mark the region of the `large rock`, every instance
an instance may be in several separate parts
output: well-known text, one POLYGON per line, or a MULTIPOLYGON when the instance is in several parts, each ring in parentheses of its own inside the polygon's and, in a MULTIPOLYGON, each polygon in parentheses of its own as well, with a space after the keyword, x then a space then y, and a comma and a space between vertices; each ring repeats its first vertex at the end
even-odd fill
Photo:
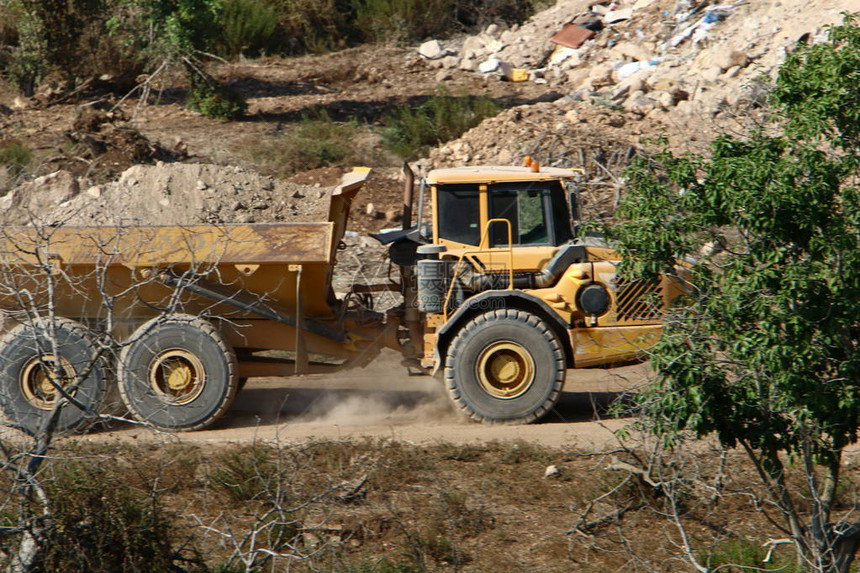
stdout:
POLYGON ((465 71, 477 71, 477 62, 473 58, 465 57, 459 61, 458 68, 465 71))
POLYGON ((457 69, 462 61, 455 56, 446 56, 440 60, 442 68, 449 70, 457 69))
POLYGON ((461 48, 461 53, 468 58, 473 58, 486 53, 486 43, 482 36, 470 36, 465 39, 461 48))
POLYGON ((629 59, 635 61, 647 61, 652 59, 652 54, 641 45, 633 42, 621 42, 611 49, 613 56, 617 59, 629 59))
POLYGON ((491 73, 495 72, 499 70, 502 63, 501 61, 495 58, 491 58, 486 61, 479 64, 478 69, 481 73, 491 73))
POLYGON ((569 70, 566 74, 566 82, 574 88, 575 90, 581 87, 583 83, 589 78, 589 70, 585 67, 569 70))
POLYGON ((618 100, 627 95, 640 91, 644 93, 648 91, 648 86, 645 80, 651 73, 646 70, 641 70, 625 78, 618 83, 613 90, 612 99, 618 100))
POLYGON ((446 52, 438 40, 431 40, 426 42, 425 42, 419 46, 418 51, 421 56, 427 59, 433 60, 441 58, 445 56, 446 52))
POLYGON ((15 189, 0 200, 0 208, 4 211, 3 218, 7 224, 26 224, 32 221, 37 223, 45 220, 49 212, 53 211, 56 207, 69 201, 79 194, 80 190, 79 184, 72 174, 63 170, 48 175, 39 177, 31 182, 26 183, 15 189))
POLYGON ((749 59, 746 53, 736 50, 723 50, 715 53, 712 60, 715 66, 724 71, 734 67, 743 67, 748 63, 749 59))

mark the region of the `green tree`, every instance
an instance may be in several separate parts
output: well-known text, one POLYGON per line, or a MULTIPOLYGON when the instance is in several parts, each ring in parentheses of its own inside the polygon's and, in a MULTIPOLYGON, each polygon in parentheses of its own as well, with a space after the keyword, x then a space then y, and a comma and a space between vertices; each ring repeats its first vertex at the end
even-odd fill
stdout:
POLYGON ((771 95, 774 124, 741 138, 724 135, 713 143, 710 157, 661 153, 637 161, 629 173, 628 193, 618 212, 625 222, 608 231, 625 257, 626 273, 677 273, 688 284, 688 293, 668 318, 663 338, 654 351, 653 364, 659 376, 654 386, 637 398, 644 424, 671 446, 688 430, 700 437, 715 434, 724 446, 743 449, 754 465, 777 511, 771 516, 795 546, 803 567, 813 571, 848 571, 860 539, 860 520, 834 506, 845 448, 857 442, 860 417, 860 321, 856 312, 860 294, 860 194, 855 186, 860 151, 860 27, 857 15, 845 15, 842 25, 831 27, 827 43, 799 46, 786 58, 771 95), (786 476, 790 464, 795 464, 806 482, 799 487, 786 476), (678 261, 690 256, 700 256, 699 263, 679 273, 678 261), (700 251, 702 245, 717 244, 722 248, 700 251))
MULTIPOLYGON (((183 68, 190 84, 188 106, 210 117, 235 118, 243 115, 246 108, 244 99, 229 87, 220 84, 205 71, 200 57, 217 44, 220 38, 219 20, 223 9, 223 0, 113 0, 115 16, 109 20, 107 27, 110 33, 136 49, 151 75, 150 79, 156 78, 177 67, 183 68)), ((143 92, 148 94, 148 83, 143 92)))
POLYGON ((9 5, 10 14, 17 14, 17 26, 18 44, 14 51, 10 73, 24 94, 31 96, 35 87, 47 71, 54 67, 73 77, 74 71, 80 64, 82 53, 79 40, 82 29, 86 26, 88 18, 104 9, 104 3, 99 0, 13 0, 9 5))

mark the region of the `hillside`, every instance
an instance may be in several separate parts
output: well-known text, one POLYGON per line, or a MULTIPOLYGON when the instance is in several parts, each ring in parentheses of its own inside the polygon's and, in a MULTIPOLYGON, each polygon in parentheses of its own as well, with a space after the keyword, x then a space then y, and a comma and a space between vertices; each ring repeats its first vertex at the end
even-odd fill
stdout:
MULTIPOLYGON (((0 92, 0 140, 21 142, 34 149, 39 162, 33 176, 67 171, 75 181, 58 191, 50 178, 26 182, 13 200, 8 191, 15 181, 0 182, 6 190, 4 222, 26 223, 26 207, 62 203, 95 186, 111 182, 133 164, 177 161, 231 165, 277 173, 279 158, 273 152, 302 118, 322 114, 336 121, 354 120, 362 127, 353 134, 354 160, 377 167, 377 176, 354 215, 355 229, 360 231, 390 224, 384 217, 367 217, 366 203, 373 203, 373 212, 383 214, 399 204, 398 161, 380 147, 377 127, 393 109, 422 103, 441 89, 448 93, 490 97, 506 110, 456 139, 434 149, 422 163, 426 167, 484 163, 510 164, 529 154, 550 165, 586 167, 592 215, 608 216, 621 190, 617 176, 637 149, 647 148, 660 136, 675 150, 703 150, 718 131, 741 129, 763 119, 759 113, 765 77, 773 78, 786 52, 800 41, 817 41, 844 10, 860 10, 859 0, 764 3, 741 1, 723 3, 664 0, 609 2, 562 0, 518 27, 489 26, 484 32, 408 48, 364 47, 329 54, 288 59, 269 58, 217 65, 211 71, 243 94, 250 103, 246 119, 236 122, 209 119, 183 108, 174 95, 140 108, 132 97, 117 105, 115 96, 73 102, 46 89, 26 100, 8 86, 0 92), (598 31, 577 49, 555 45, 550 39, 570 21, 598 31), (512 67, 526 70, 526 81, 506 81, 512 67)), ((343 168, 302 171, 300 164, 289 179, 295 183, 328 186, 335 184, 343 168)), ((209 193, 208 212, 237 214, 232 220, 249 220, 229 194, 209 193)), ((250 216, 253 220, 284 220, 275 209, 250 216)))

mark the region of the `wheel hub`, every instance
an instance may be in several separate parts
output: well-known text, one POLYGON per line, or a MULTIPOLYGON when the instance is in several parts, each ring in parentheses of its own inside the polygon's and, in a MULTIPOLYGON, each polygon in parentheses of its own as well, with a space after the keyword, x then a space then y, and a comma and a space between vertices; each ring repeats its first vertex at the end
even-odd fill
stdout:
POLYGON ((34 356, 24 366, 19 377, 19 385, 22 393, 30 404, 39 409, 50 410, 54 407, 55 402, 61 395, 57 388, 64 388, 75 380, 75 371, 69 361, 62 357, 58 358, 52 355, 44 356, 34 356))
POLYGON ((149 369, 149 378, 151 386, 159 398, 172 404, 185 404, 191 402, 199 396, 205 386, 206 380, 206 374, 202 363, 198 357, 192 353, 182 349, 170 349, 160 353, 153 359, 149 369))
POLYGON ((535 374, 535 366, 533 358, 527 350, 519 344, 509 341, 501 341, 492 344, 483 350, 477 360, 477 375, 483 389, 496 398, 505 399, 512 399, 522 395, 533 385, 535 374))

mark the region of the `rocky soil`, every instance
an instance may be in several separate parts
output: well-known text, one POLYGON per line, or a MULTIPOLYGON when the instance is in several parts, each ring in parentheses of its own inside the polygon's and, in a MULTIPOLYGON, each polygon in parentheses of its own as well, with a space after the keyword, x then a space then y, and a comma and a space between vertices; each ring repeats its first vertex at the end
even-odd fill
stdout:
POLYGON ((6 225, 27 225, 35 215, 45 224, 90 225, 182 225, 208 223, 306 222, 326 220, 332 187, 307 186, 276 179, 245 168, 193 163, 159 163, 152 165, 139 164, 128 167, 117 180, 80 190, 78 181, 66 171, 59 171, 16 187, 0 200, 0 221, 6 225))

